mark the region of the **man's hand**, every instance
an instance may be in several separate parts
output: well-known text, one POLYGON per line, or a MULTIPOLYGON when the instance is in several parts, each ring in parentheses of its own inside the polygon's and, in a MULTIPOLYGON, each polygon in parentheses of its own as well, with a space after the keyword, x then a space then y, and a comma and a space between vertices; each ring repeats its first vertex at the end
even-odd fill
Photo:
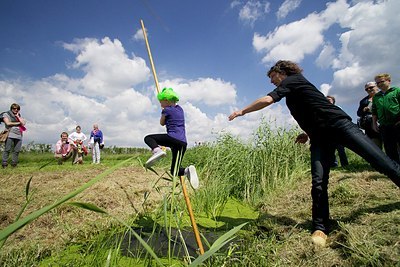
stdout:
POLYGON ((234 112, 228 117, 229 121, 231 121, 235 118, 239 116, 243 116, 243 112, 241 109, 240 111, 236 111, 234 112))
POLYGON ((378 133, 379 133, 379 128, 377 124, 378 123, 372 123, 372 130, 378 133))
POLYGON ((306 133, 302 133, 298 135, 295 141, 295 143, 299 143, 304 144, 308 141, 309 138, 307 134, 306 133))

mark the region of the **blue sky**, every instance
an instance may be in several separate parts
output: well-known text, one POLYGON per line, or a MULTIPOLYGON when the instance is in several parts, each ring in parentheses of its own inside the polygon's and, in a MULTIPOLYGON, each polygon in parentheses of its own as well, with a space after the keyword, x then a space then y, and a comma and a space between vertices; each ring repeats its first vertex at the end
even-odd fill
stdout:
POLYGON ((399 85, 400 55, 397 50, 400 45, 400 16, 400 2, 395 0, 323 1, 290 0, 274 1, 135 1, 75 0, 65 1, 38 0, 34 1, 4 0, 0 2, 0 109, 7 110, 12 102, 18 102, 22 108, 21 113, 28 123, 23 143, 55 143, 61 131, 72 132, 78 123, 88 135, 94 123, 98 123, 105 135, 106 145, 144 147, 143 138, 148 133, 166 132, 159 124, 160 109, 155 97, 155 86, 139 20, 144 20, 160 86, 174 87, 181 97, 180 105, 185 109, 188 142, 191 146, 197 141, 212 141, 222 132, 228 132, 246 138, 252 135, 264 115, 275 126, 291 127, 296 124, 289 114, 283 101, 265 109, 228 122, 227 115, 274 89, 265 73, 278 59, 288 59, 297 62, 303 67, 305 76, 325 94, 335 95, 338 104, 355 120, 359 100, 365 95, 363 85, 378 73, 387 72, 392 73, 392 85, 399 85))

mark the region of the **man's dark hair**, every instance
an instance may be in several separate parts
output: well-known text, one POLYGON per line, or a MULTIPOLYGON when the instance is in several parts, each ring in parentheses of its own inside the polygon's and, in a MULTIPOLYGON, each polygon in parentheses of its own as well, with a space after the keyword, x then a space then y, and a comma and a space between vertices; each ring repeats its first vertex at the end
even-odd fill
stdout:
POLYGON ((267 74, 269 78, 272 72, 275 72, 287 75, 288 76, 301 73, 303 71, 300 67, 300 66, 293 62, 285 60, 279 60, 275 65, 271 67, 267 74))

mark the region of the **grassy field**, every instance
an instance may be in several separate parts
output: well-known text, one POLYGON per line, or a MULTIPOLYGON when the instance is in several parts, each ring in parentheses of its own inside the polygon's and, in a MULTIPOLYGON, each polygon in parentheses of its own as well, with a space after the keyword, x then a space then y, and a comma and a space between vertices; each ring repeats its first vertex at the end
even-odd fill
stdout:
MULTIPOLYGON (((311 221, 311 210, 309 157, 308 146, 293 144, 297 131, 271 130, 261 126, 249 143, 230 136, 222 136, 217 142, 189 149, 182 165, 196 164, 201 181, 201 187, 195 191, 188 186, 190 198, 205 249, 212 255, 200 263, 204 266, 400 266, 400 190, 386 177, 374 171, 361 159, 353 153, 348 153, 350 166, 346 168, 336 168, 331 173, 329 192, 331 208, 332 229, 326 248, 315 248, 310 241, 311 221), (232 229, 237 231, 219 251, 210 245, 220 242, 219 238, 232 229)), ((74 166, 67 164, 60 166, 53 161, 51 153, 26 152, 21 155, 20 167, 3 169, 0 174, 0 232, 13 224, 26 202, 27 206, 23 211, 21 218, 56 202, 77 189, 96 179, 95 183, 75 196, 33 220, 7 238, 0 252, 0 266, 180 266, 195 265, 200 258, 191 231, 189 218, 178 180, 165 172, 169 169, 170 155, 158 163, 155 172, 147 171, 140 165, 150 154, 148 150, 140 149, 128 150, 113 148, 103 154, 102 165, 92 165, 88 159, 83 165, 74 166), (135 234, 139 234, 157 256, 153 257, 137 240, 135 234), (26 186, 30 178, 28 194, 26 186)))

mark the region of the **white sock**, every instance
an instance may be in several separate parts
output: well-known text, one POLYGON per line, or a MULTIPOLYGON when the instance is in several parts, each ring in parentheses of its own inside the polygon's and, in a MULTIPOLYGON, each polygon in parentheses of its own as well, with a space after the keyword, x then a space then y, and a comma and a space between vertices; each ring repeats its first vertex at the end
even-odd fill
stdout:
POLYGON ((157 147, 153 149, 152 152, 154 154, 160 151, 161 151, 163 150, 159 147, 157 147))

